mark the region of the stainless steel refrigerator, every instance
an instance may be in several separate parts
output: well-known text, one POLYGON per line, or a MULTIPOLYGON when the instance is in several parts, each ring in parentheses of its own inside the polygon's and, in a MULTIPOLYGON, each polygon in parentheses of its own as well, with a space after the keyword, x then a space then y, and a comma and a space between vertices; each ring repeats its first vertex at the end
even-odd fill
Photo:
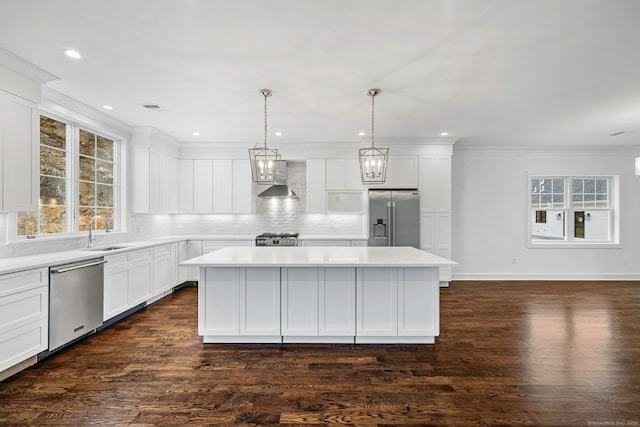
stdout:
POLYGON ((368 246, 410 246, 420 249, 420 209, 419 192, 415 190, 369 190, 369 233, 368 246))

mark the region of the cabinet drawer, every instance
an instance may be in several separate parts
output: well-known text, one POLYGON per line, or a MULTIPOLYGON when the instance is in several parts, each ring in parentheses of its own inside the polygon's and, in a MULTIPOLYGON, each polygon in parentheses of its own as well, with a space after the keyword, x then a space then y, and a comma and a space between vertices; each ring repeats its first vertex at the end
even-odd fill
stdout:
POLYGON ((115 255, 105 256, 107 263, 105 266, 106 269, 112 269, 112 268, 124 265, 128 265, 129 261, 129 257, 130 253, 124 253, 115 255))
POLYGON ((43 268, 23 271, 0 276, 0 297, 44 286, 48 285, 49 275, 48 268, 43 268))
POLYGON ((47 325, 48 319, 45 318, 28 324, 0 335, 0 371, 7 369, 47 349, 48 347, 48 329, 47 325))
POLYGON ((161 246, 157 246, 153 248, 153 256, 156 257, 170 254, 170 245, 163 245, 161 246))
POLYGON ((43 318, 48 319, 48 286, 42 286, 42 287, 21 292, 0 298, 0 335, 27 324, 43 318))
POLYGON ((146 248, 148 249, 143 249, 134 251, 129 254, 129 259, 131 263, 151 259, 153 256, 153 248, 146 248))

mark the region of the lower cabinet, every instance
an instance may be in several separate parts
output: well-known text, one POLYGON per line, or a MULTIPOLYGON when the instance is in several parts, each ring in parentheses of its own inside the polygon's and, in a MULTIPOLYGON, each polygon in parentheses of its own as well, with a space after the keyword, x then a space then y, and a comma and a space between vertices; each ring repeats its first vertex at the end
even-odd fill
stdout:
POLYGON ((357 316, 356 343, 404 342, 409 343, 413 342, 422 343, 434 342, 434 337, 439 335, 439 285, 437 269, 429 268, 396 268, 373 267, 369 268, 357 268, 356 308, 357 316), (431 338, 425 341, 425 337, 431 338))
POLYGON ((0 275, 0 378, 4 377, 1 372, 5 371, 10 372, 10 368, 28 360, 48 348, 48 282, 49 276, 47 268, 40 268, 10 274, 0 275))
POLYGON ((283 268, 281 280, 282 303, 281 332, 284 342, 321 342, 352 343, 355 332, 355 268, 283 268))
MULTIPOLYGON (((178 263, 188 260, 188 241, 179 241, 178 244, 178 263)), ((187 275, 188 267, 180 267, 176 265, 178 273, 178 284, 181 284, 189 280, 187 275)))
POLYGON ((337 343, 434 343, 439 333, 439 285, 437 268, 406 267, 210 267, 200 269, 203 279, 198 288, 198 331, 205 343, 264 342, 337 343))
POLYGON ((171 253, 170 244, 164 245, 153 247, 153 296, 158 296, 171 289, 171 253))
POLYGON ((199 334, 203 336, 203 343, 225 342, 244 342, 277 343, 281 342, 280 329, 280 267, 248 268, 226 267, 228 268, 204 269, 204 280, 198 286, 199 300, 198 314, 199 318, 199 334))
POLYGON ((153 294, 153 248, 145 248, 140 250, 105 256, 106 263, 104 269, 104 297, 103 320, 106 321, 123 312, 151 298, 153 294))

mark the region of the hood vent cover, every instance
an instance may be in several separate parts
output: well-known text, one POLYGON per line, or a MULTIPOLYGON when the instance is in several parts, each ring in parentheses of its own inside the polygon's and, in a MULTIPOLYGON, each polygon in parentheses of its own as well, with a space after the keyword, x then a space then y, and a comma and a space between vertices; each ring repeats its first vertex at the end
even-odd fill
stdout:
POLYGON ((275 184, 271 186, 259 194, 258 193, 258 197, 263 198, 274 198, 278 199, 295 198, 299 198, 295 192, 288 187, 287 182, 287 170, 286 161, 281 161, 277 170, 275 177, 275 184))

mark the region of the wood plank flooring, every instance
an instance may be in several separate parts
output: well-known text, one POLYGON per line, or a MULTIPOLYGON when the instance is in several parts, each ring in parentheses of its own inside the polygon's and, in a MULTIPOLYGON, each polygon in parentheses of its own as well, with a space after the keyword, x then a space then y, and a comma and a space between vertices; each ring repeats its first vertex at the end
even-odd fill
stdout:
POLYGON ((107 329, 0 383, 0 425, 82 425, 287 424, 341 423, 366 425, 403 424, 473 426, 479 425, 640 426, 640 282, 453 282, 450 288, 441 290, 441 334, 434 345, 203 345, 197 333, 197 288, 184 288, 107 329))

